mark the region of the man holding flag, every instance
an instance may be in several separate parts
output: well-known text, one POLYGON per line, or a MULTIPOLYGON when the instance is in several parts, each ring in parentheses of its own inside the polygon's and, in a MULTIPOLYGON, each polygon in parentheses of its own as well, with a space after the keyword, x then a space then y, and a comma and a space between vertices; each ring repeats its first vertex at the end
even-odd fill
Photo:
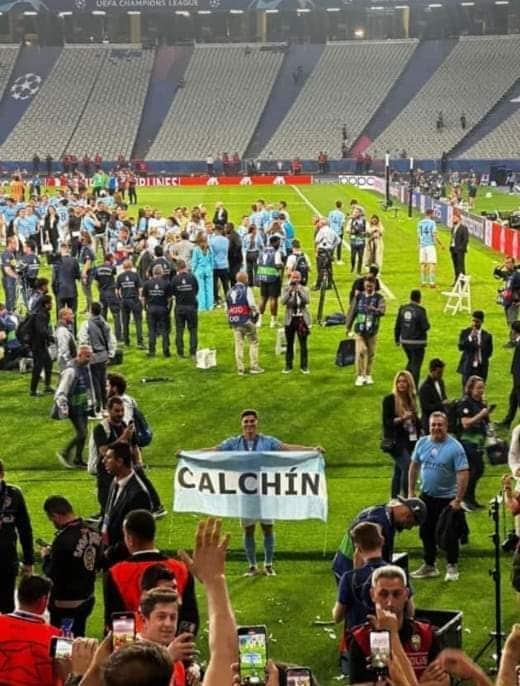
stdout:
MULTIPOLYGON (((274 437, 258 433, 258 412, 254 409, 244 409, 240 414, 242 432, 240 435, 228 438, 215 447, 204 449, 208 451, 231 451, 260 452, 283 451, 310 451, 325 452, 321 446, 315 446, 311 447, 285 443, 274 437)), ((255 528, 257 520, 251 519, 241 519, 241 525, 244 530, 244 546, 249 568, 244 576, 255 576, 259 574, 256 557, 255 528)), ((274 527, 273 520, 262 519, 258 521, 262 528, 264 536, 264 572, 266 576, 276 576, 273 566, 274 548, 274 527)))

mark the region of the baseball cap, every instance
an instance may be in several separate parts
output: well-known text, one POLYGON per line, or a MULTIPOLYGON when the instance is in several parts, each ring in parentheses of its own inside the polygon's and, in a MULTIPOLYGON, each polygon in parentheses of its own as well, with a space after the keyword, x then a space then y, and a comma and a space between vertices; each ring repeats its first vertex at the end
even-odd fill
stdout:
POLYGON ((425 503, 421 499, 416 497, 406 498, 398 495, 397 500, 402 504, 407 506, 413 514, 416 524, 419 525, 423 524, 426 519, 427 513, 427 509, 425 503))

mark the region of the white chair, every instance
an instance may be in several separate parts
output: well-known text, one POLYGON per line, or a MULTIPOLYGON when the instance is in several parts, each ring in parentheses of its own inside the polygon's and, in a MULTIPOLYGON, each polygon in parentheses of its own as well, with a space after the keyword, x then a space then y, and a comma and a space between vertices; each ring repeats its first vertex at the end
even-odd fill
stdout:
POLYGON ((453 316, 458 312, 466 312, 471 313, 471 289, 470 284, 471 280, 471 276, 462 274, 459 275, 451 291, 443 291, 442 295, 447 296, 448 299, 443 311, 445 313, 451 312, 453 316))

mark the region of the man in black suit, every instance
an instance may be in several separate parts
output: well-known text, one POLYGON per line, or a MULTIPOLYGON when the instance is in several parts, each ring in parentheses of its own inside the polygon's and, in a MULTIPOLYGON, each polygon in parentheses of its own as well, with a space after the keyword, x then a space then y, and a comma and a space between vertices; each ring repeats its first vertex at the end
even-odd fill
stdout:
POLYGON ((456 281, 460 273, 466 274, 465 265, 465 259, 469 238, 468 228, 463 224, 460 214, 455 211, 453 215, 453 222, 451 231, 450 250, 454 272, 454 280, 456 281))
POLYGON ((515 321, 511 324, 512 340, 514 347, 514 352, 510 371, 512 376, 513 382, 512 388, 509 397, 509 407, 506 417, 498 424, 508 428, 514 419, 520 402, 520 321, 515 321))
POLYGON ((410 295, 410 302, 400 307, 397 316, 394 331, 395 341, 396 345, 401 345, 407 357, 408 362, 406 368, 413 376, 417 388, 419 383, 421 366, 424 358, 427 341, 427 333, 430 327, 425 308, 421 306, 421 291, 417 289, 413 289, 410 295))
POLYGON ((228 213, 221 201, 216 203, 214 216, 213 217, 213 222, 215 225, 219 225, 224 227, 228 221, 228 213))
POLYGON ((145 485, 135 472, 132 466, 132 452, 128 443, 121 442, 112 444, 107 450, 103 458, 103 465, 107 472, 113 476, 106 504, 102 514, 102 533, 105 546, 105 564, 109 567, 128 556, 128 552, 124 543, 123 523, 127 515, 134 510, 141 509, 152 511, 152 503, 150 495, 145 485))
POLYGON ((462 386, 464 390, 466 382, 470 376, 476 375, 480 377, 485 381, 488 375, 489 361, 493 353, 493 342, 492 335, 483 329, 484 313, 481 311, 474 311, 472 315, 472 326, 461 331, 459 337, 458 348, 462 353, 457 371, 462 375, 462 386))
POLYGON ((446 413, 447 409, 448 401, 443 378, 445 364, 440 358, 433 358, 429 364, 429 373, 419 389, 419 396, 422 418, 421 423, 425 434, 429 434, 429 418, 432 413, 438 411, 446 413))

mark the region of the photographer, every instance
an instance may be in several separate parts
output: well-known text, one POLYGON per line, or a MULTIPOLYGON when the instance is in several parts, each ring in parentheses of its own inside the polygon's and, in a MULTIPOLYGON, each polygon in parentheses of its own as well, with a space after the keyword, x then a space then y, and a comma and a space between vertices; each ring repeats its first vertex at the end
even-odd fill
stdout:
POLYGON ((315 290, 319 290, 324 282, 327 288, 331 288, 331 283, 333 279, 332 263, 334 251, 336 247, 341 240, 338 235, 327 223, 326 219, 320 219, 317 224, 317 231, 315 236, 317 275, 315 290))
POLYGON ((282 295, 282 304, 286 306, 286 310, 284 322, 287 343, 286 354, 286 361, 283 373, 287 374, 292 371, 294 355, 294 346, 295 336, 298 336, 300 347, 300 369, 303 374, 309 374, 308 362, 307 338, 310 332, 311 317, 307 307, 310 300, 309 292, 307 288, 301 285, 301 275, 298 271, 294 271, 291 275, 289 284, 286 286, 282 295))
POLYGON ((355 386, 369 385, 374 383, 371 374, 375 353, 380 317, 385 314, 386 305, 383 296, 374 289, 376 284, 374 276, 367 276, 364 281, 364 291, 358 295, 352 308, 354 329, 356 336, 356 366, 357 376, 355 386))
POLYGON ((259 374, 263 372, 258 363, 258 350, 259 346, 256 322, 259 318, 252 289, 248 285, 248 275, 244 272, 238 272, 236 276, 236 283, 228 292, 226 297, 227 303, 227 313, 229 324, 233 331, 235 346, 235 356, 237 372, 241 377, 245 374, 244 359, 244 339, 248 338, 249 344, 250 368, 250 374, 259 374))
MULTIPOLYGON (((512 257, 507 257, 504 264, 495 268, 493 274, 495 278, 502 279, 504 282, 503 288, 499 289, 497 297, 497 302, 503 306, 507 324, 510 328, 513 322, 518 321, 520 314, 520 272, 512 257)), ((513 339, 516 337, 511 329, 510 341, 506 347, 514 347, 513 339)))
POLYGON ((362 266, 366 240, 366 220, 363 215, 362 210, 358 207, 354 207, 351 217, 348 222, 347 227, 347 232, 350 237, 351 259, 351 273, 354 272, 357 263, 357 273, 360 274, 362 266))
POLYGON ((484 473, 484 462, 483 458, 485 441, 490 420, 490 413, 495 409, 495 405, 488 406, 484 400, 485 386, 484 380, 478 376, 474 375, 467 380, 464 396, 458 404, 456 409, 461 428, 459 439, 466 454, 470 470, 468 485, 462 506, 464 510, 470 512, 483 507, 476 500, 475 490, 478 482, 484 473))

